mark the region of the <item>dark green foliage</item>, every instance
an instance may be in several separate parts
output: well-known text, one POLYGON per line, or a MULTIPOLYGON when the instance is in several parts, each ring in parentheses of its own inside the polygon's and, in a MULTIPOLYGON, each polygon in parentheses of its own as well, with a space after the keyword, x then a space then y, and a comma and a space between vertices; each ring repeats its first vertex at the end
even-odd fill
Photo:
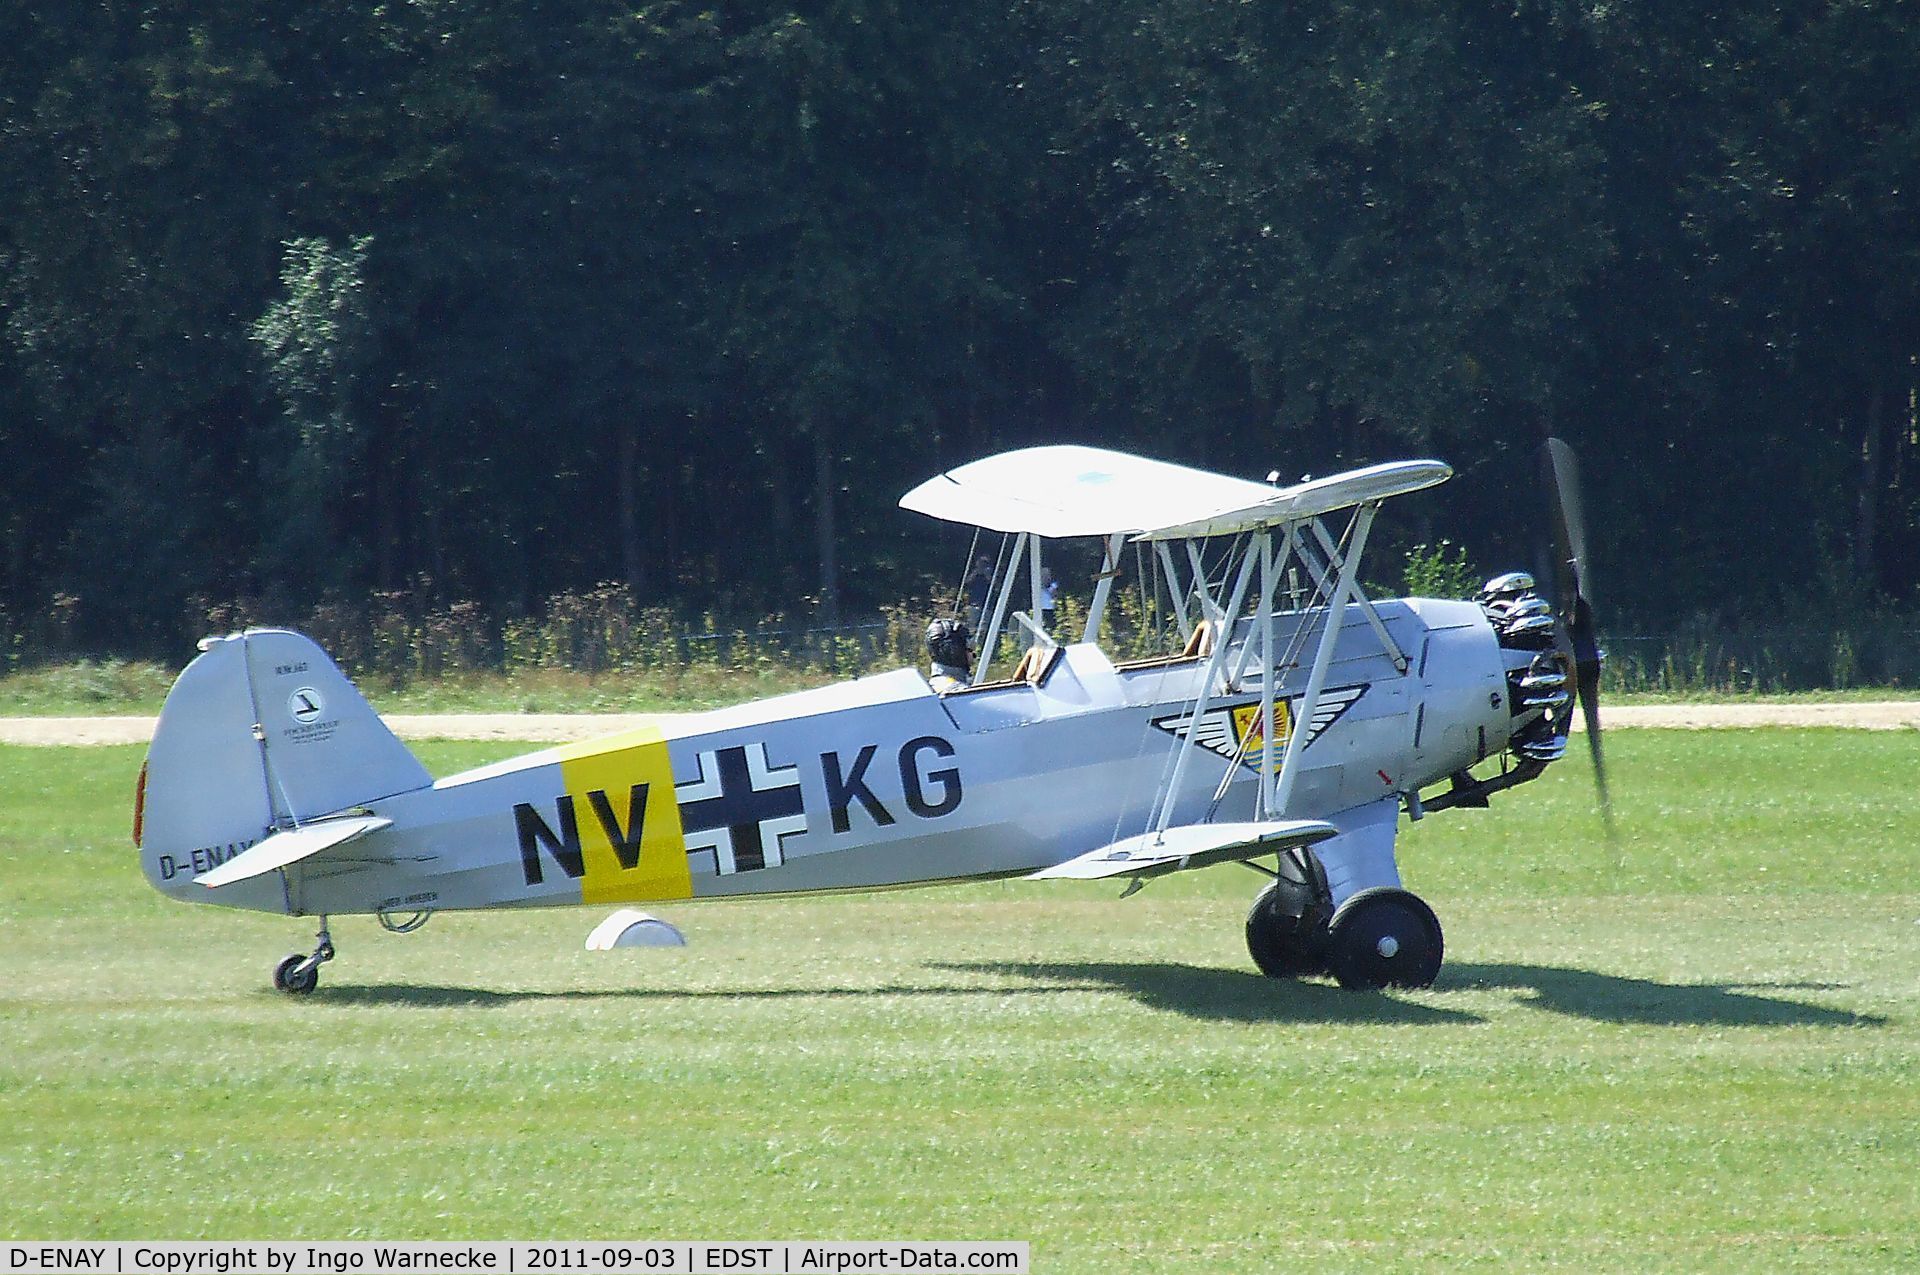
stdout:
POLYGON ((142 1, 11 6, 0 29, 0 612, 17 650, 176 655, 206 622, 209 599, 248 598, 255 618, 382 612, 381 597, 406 596, 414 661, 510 660, 511 633, 564 629, 550 602, 616 581, 628 613, 800 614, 809 626, 953 588, 965 541, 892 508, 899 491, 940 468, 1007 445, 1084 439, 1249 474, 1302 473, 1424 452, 1455 462, 1460 479, 1382 524, 1383 561, 1449 534, 1489 570, 1535 563, 1534 445, 1553 431, 1583 454, 1601 602, 1613 614, 1715 625, 1912 601, 1920 566, 1920 221, 1911 210, 1920 179, 1920 24, 1895 0, 1712 9, 1646 2, 1447 7, 1058 0, 925 7, 880 0, 697 7, 674 0, 426 0, 400 5, 142 1))
POLYGON ((1416 544, 1407 551, 1404 568, 1404 579, 1394 592, 1419 597, 1466 599, 1474 596, 1489 577, 1488 573, 1475 568, 1469 559, 1465 548, 1443 538, 1436 545, 1416 544))

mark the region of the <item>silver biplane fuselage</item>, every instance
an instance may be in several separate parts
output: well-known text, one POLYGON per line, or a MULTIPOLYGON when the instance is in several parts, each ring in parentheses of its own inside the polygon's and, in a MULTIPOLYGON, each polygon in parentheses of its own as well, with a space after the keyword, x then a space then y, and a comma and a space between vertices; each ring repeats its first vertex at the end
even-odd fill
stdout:
MULTIPOLYGON (((400 930, 439 910, 615 903, 876 888, 1028 874, 1135 877, 1289 850, 1324 869, 1324 902, 1336 910, 1360 893, 1399 887, 1393 847, 1399 813, 1422 814, 1421 790, 1452 778, 1456 805, 1539 771, 1475 781, 1467 772, 1548 718, 1518 688, 1541 654, 1506 643, 1483 604, 1425 599, 1367 602, 1354 581, 1379 483, 1267 514, 1171 528, 1155 549, 1184 540, 1239 536, 1222 578, 1212 583, 1193 554, 1187 649, 1158 659, 1114 663, 1097 642, 1107 571, 1082 640, 1058 644, 1026 615, 1014 616, 1032 637, 1019 675, 940 695, 920 671, 906 669, 703 714, 432 780, 316 644, 288 630, 254 630, 204 642, 165 706, 142 780, 142 863, 152 884, 173 897, 296 915, 370 913, 400 930), (1310 567, 1318 595, 1308 607, 1282 606, 1281 562, 1310 567), (1340 507, 1355 511, 1345 554, 1318 519, 1340 507)), ((1043 529, 1016 532, 1026 553, 1037 601, 1043 529)), ((1109 568, 1138 529, 1099 527, 1109 568)), ((1064 448, 1066 469, 1084 474, 1108 453, 1064 448)), ((1441 468, 1385 483, 1386 495, 1445 478, 1441 468)), ((1002 622, 1017 572, 1008 570, 992 618, 1002 622)), ((323 927, 322 948, 302 966, 311 975, 333 952, 323 927)), ((1265 500, 1299 490, 1247 484, 1265 500)))

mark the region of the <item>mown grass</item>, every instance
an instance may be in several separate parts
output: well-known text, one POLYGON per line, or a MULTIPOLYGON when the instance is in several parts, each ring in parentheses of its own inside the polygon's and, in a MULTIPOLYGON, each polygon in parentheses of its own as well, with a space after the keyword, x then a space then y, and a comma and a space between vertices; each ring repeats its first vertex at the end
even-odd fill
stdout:
MULTIPOLYGON (((1920 895, 1912 879, 1920 743, 1904 733, 1620 733, 1612 743, 1622 840, 1601 838, 1585 776, 1570 762, 1485 812, 1436 815, 1407 831, 1402 867, 1448 926, 1449 966, 1431 992, 1371 996, 1254 976, 1239 937, 1253 874, 1225 867, 1165 880, 1121 904, 1111 888, 1021 882, 872 896, 672 907, 691 947, 592 955, 579 946, 599 912, 446 916, 405 939, 345 918, 319 995, 293 1002, 266 989, 270 961, 308 940, 308 922, 179 907, 145 888, 124 839, 136 749, 0 751, 0 1233, 60 1237, 1002 1237, 1031 1239, 1036 1271, 1329 1269, 1892 1270, 1920 1265, 1920 895)), ((436 773, 501 754, 498 744, 422 747, 436 773)))

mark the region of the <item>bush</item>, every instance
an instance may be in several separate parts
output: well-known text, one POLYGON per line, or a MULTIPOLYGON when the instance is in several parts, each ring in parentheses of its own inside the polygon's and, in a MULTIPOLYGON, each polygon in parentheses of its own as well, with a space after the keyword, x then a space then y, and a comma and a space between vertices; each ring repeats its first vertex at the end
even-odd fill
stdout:
POLYGON ((1415 544, 1405 554, 1404 585, 1407 596, 1443 599, 1470 599, 1476 595, 1484 578, 1470 563, 1465 548, 1443 538, 1437 545, 1415 544))
MULTIPOLYGON (((308 633, 355 677, 380 680, 396 691, 419 679, 482 673, 565 671, 596 676, 611 674, 697 675, 703 685, 743 674, 793 673, 846 678, 923 662, 925 623, 948 608, 946 600, 918 597, 883 607, 870 621, 828 629, 813 626, 808 618, 769 613, 738 625, 710 612, 692 616, 639 605, 627 585, 609 582, 588 591, 552 594, 536 614, 499 619, 473 600, 434 602, 430 581, 409 589, 376 593, 362 599, 331 597, 300 615, 274 611, 255 599, 197 600, 182 627, 196 636, 231 632, 253 625, 283 625, 308 633)), ((1609 690, 1679 694, 1769 693, 1920 684, 1920 614, 1862 605, 1749 627, 1706 614, 1651 632, 1618 621, 1601 639, 1608 653, 1603 682, 1609 690)), ((0 609, 0 650, 8 673, 82 657, 60 675, 72 681, 63 692, 78 703, 108 700, 156 666, 86 658, 69 646, 75 599, 62 596, 28 619, 0 609)), ((1103 646, 1116 661, 1163 655, 1181 646, 1170 601, 1130 585, 1112 590, 1103 625, 1103 646)), ((1406 584, 1422 596, 1470 596, 1478 584, 1464 550, 1445 541, 1408 552, 1406 584)), ((1064 642, 1076 638, 1085 624, 1086 601, 1063 593, 1052 628, 1064 642)), ((996 660, 1009 667, 1028 643, 1010 619, 1002 629, 996 660)))

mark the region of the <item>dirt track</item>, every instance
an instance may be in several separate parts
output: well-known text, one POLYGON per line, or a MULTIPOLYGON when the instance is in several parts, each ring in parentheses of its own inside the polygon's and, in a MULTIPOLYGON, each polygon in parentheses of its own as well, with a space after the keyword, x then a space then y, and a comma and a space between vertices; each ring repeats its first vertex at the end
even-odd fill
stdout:
MULTIPOLYGON (((1810 704, 1754 703, 1620 706, 1605 709, 1602 723, 1608 728, 1709 729, 1713 728, 1818 726, 1873 730, 1920 729, 1920 700, 1810 704)), ((583 714, 450 714, 446 715, 394 715, 386 719, 402 739, 521 740, 539 742, 565 742, 629 729, 642 723, 695 715, 583 714)), ((145 743, 152 736, 154 717, 72 717, 68 718, 0 718, 0 743, 51 746, 145 743)))

